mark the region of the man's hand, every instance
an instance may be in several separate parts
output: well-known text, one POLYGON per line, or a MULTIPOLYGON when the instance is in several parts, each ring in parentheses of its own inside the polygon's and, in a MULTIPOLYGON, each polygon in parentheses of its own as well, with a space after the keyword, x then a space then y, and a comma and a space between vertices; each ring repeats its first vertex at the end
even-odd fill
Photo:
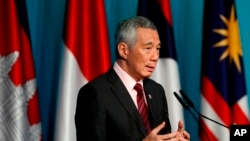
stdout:
POLYGON ((189 141, 190 140, 190 136, 188 132, 184 130, 184 125, 183 121, 179 121, 178 123, 178 127, 177 132, 178 132, 177 137, 176 135, 177 140, 184 141, 189 141))
POLYGON ((166 122, 163 122, 151 131, 146 137, 143 141, 171 141, 169 140, 174 141, 189 141, 190 139, 190 137, 189 133, 184 130, 184 125, 183 121, 179 121, 178 126, 178 130, 175 132, 170 133, 162 135, 158 135, 158 134, 163 127, 164 129, 165 123, 166 122))
POLYGON ((158 134, 163 127, 164 129, 165 123, 166 122, 162 122, 162 123, 152 130, 146 137, 143 141, 160 141, 169 140, 177 136, 178 133, 176 132, 162 135, 158 135, 158 134))

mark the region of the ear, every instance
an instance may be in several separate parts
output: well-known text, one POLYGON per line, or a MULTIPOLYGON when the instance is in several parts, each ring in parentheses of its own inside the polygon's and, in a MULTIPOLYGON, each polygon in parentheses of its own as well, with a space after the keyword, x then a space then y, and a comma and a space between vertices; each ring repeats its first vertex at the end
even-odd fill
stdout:
POLYGON ((127 59, 128 52, 128 48, 129 49, 127 44, 123 42, 120 42, 118 45, 118 52, 121 58, 126 59, 127 59))

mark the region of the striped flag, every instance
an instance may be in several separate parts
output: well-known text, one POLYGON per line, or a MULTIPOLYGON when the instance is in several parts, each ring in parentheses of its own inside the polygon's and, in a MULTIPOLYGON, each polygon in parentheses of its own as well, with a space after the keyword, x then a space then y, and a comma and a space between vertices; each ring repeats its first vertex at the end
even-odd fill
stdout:
POLYGON ((38 97, 34 67, 31 44, 29 33, 29 28, 27 16, 26 5, 25 0, 0 0, 0 69, 0 141, 41 141, 41 125, 39 108, 38 97))
MULTIPOLYGON (((240 38, 240 33, 236 11, 236 7, 233 0, 211 0, 209 1, 205 1, 203 33, 203 41, 201 85, 201 96, 202 114, 203 114, 229 127, 233 124, 249 124, 248 102, 246 92, 246 90, 243 61, 243 53, 240 38)), ((220 141, 229 141, 229 129, 226 128, 213 123, 207 120, 201 119, 201 124, 204 128, 201 132, 201 140, 220 141)))
POLYGON ((78 92, 81 86, 82 86, 102 73, 108 70, 111 65, 111 62, 109 48, 108 33, 105 15, 104 0, 68 0, 66 6, 65 18, 64 23, 64 30, 63 37, 64 45, 65 49, 63 57, 63 63, 59 91, 59 99, 57 111, 55 141, 76 141, 76 134, 74 118, 75 114, 76 102, 78 92))
POLYGON ((148 18, 154 22, 158 30, 161 42, 160 58, 157 65, 155 70, 152 76, 152 78, 158 82, 163 86, 165 90, 168 103, 169 114, 170 116, 170 120, 172 124, 172 129, 173 131, 177 130, 178 126, 178 120, 184 120, 183 113, 183 108, 174 96, 173 93, 175 91, 179 91, 180 89, 179 74, 177 61, 177 57, 176 53, 173 33, 171 13, 170 4, 169 0, 139 0, 138 11, 138 15, 144 16, 148 18))

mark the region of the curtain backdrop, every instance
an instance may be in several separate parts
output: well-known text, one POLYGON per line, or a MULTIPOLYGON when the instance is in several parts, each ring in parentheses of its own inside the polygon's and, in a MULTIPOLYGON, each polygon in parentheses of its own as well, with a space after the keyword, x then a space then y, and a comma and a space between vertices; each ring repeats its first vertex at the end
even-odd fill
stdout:
MULTIPOLYGON (((37 80, 37 86, 41 110, 42 126, 42 132, 44 141, 49 141, 54 140, 55 115, 58 102, 57 100, 59 95, 58 84, 60 80, 59 78, 61 71, 62 63, 62 50, 63 46, 62 35, 66 0, 26 0, 27 4, 32 46, 37 80)), ((197 109, 200 110, 200 87, 201 65, 202 33, 203 11, 204 1, 198 0, 170 0, 171 5, 173 25, 178 62, 180 75, 181 87, 193 101, 197 109)), ((117 23, 125 19, 136 15, 138 1, 134 0, 105 0, 106 13, 107 17, 111 57, 113 62, 115 58, 114 33, 117 23)), ((238 0, 236 2, 236 6, 241 38, 245 71, 247 90, 248 97, 249 99, 250 83, 250 42, 249 38, 250 28, 249 26, 250 22, 250 0, 238 0)), ((192 141, 199 141, 198 124, 189 113, 185 111, 185 128, 191 135, 192 141)))

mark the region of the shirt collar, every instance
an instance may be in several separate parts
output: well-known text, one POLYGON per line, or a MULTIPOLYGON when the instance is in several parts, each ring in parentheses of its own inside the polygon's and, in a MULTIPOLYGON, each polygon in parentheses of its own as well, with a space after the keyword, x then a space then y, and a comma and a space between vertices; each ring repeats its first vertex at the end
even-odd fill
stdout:
MULTIPOLYGON (((137 83, 137 81, 136 81, 126 72, 119 66, 117 62, 115 62, 113 68, 118 75, 121 80, 125 86, 128 90, 129 91, 133 90, 136 83, 137 83)), ((138 80, 138 84, 139 83, 142 85, 143 88, 143 81, 141 80, 139 81, 138 80)))

